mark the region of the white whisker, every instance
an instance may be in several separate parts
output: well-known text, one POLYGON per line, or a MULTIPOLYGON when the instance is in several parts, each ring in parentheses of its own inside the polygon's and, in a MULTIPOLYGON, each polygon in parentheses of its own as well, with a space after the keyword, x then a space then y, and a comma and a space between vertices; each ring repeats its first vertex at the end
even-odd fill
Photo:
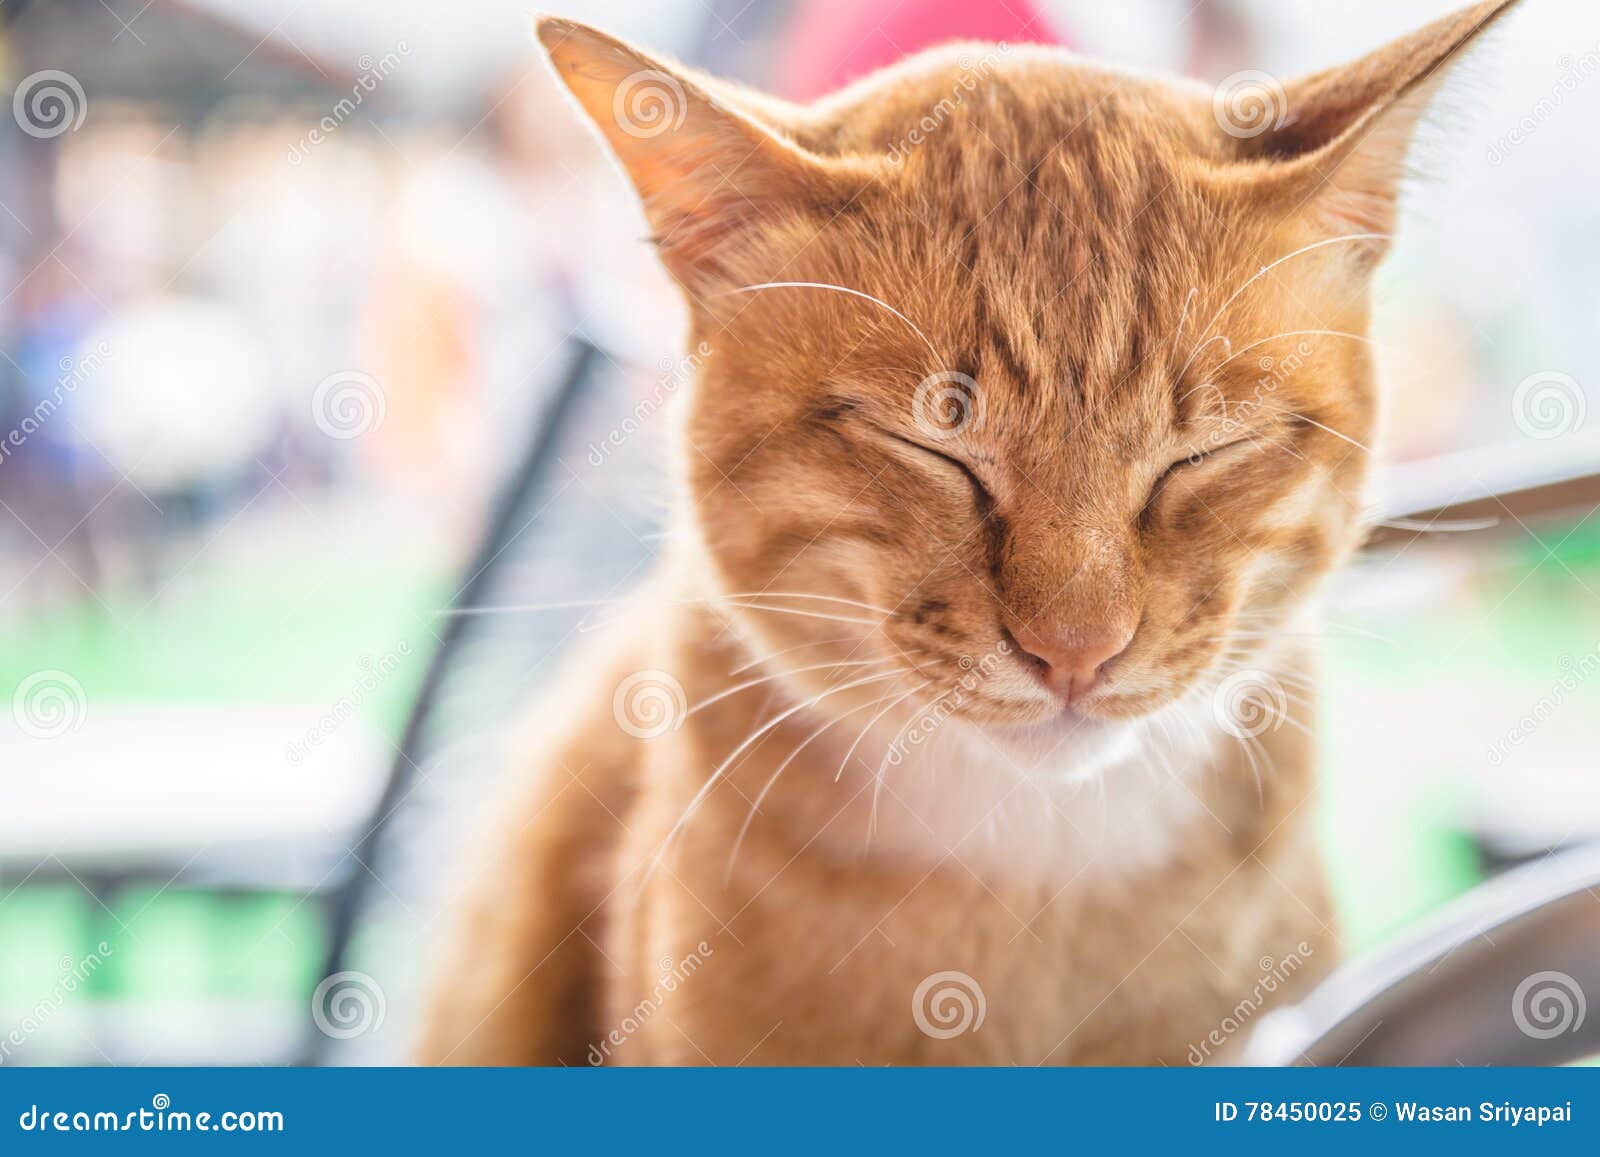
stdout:
POLYGON ((660 864, 669 847, 734 762, 757 741, 787 720, 802 711, 812 708, 827 698, 858 686, 897 677, 905 672, 901 668, 866 676, 824 691, 785 710, 747 736, 713 771, 691 799, 682 814, 664 838, 651 862, 651 871, 660 864))
POLYGON ((950 692, 946 690, 941 692, 913 712, 908 720, 891 740, 874 774, 874 787, 869 815, 867 838, 868 844, 876 830, 878 807, 881 791, 885 781, 885 767, 890 756, 902 737, 917 720, 924 711, 940 702, 950 692))
POLYGON ((1186 297, 1172 340, 1174 350, 1181 338, 1184 327, 1189 315, 1190 308, 1198 292, 1198 287, 1191 287, 1186 297))
MULTIPOLYGON (((1397 645, 1393 639, 1366 628, 1323 617, 1318 620, 1321 625, 1331 630, 1339 631, 1391 644, 1397 645)), ((1272 626, 1281 621, 1281 616, 1271 612, 1246 612, 1238 615, 1236 621, 1242 625, 1257 625, 1272 626)), ((1318 637, 1317 632, 1289 632, 1288 637, 1318 637)))
MULTIPOLYGON (((1264 807, 1264 783, 1262 771, 1256 756, 1256 750, 1259 745, 1252 742, 1252 737, 1244 736, 1240 738, 1240 747, 1244 752, 1255 782, 1258 800, 1258 807, 1264 807)), ((1261 752, 1265 754, 1264 747, 1261 752)))
POLYGON ((1262 434, 1251 434, 1244 439, 1255 445, 1273 449, 1282 450, 1297 460, 1304 462, 1309 462, 1304 455, 1300 454, 1291 444, 1279 438, 1269 437, 1262 434))
POLYGON ((1323 329, 1286 331, 1259 339, 1244 346, 1235 351, 1226 359, 1215 367, 1212 372, 1219 370, 1257 347, 1286 337, 1305 336, 1329 336, 1345 338, 1370 345, 1376 344, 1368 337, 1347 331, 1323 329))
POLYGON ((1295 258, 1318 249, 1335 244, 1369 240, 1388 240, 1390 235, 1375 233, 1353 233, 1316 241, 1293 251, 1260 268, 1255 274, 1241 285, 1221 306, 1201 332, 1202 339, 1209 334, 1212 328, 1237 298, 1252 285, 1274 269, 1295 258))
MULTIPOLYGON (((635 595, 614 598, 585 600, 567 600, 543 603, 505 604, 441 609, 435 613, 443 617, 492 615, 497 614, 526 614, 561 610, 584 609, 622 605, 635 601, 635 595)), ((702 598, 663 600, 655 605, 670 606, 713 605, 722 604, 749 609, 791 614, 805 617, 832 618, 839 622, 876 625, 883 620, 834 616, 792 608, 765 606, 742 600, 753 596, 711 596, 702 598)), ((788 592, 759 592, 760 597, 809 598, 854 606, 888 615, 893 612, 868 604, 836 597, 788 592)), ((603 619, 589 627, 602 626, 616 619, 603 619)))
POLYGON ((561 601, 535 604, 504 604, 442 609, 436 612, 437 616, 445 617, 527 613, 572 609, 583 609, 614 605, 628 601, 625 597, 610 599, 561 601))
POLYGON ((859 734, 846 753, 834 778, 835 783, 839 782, 850 759, 862 741, 872 728, 900 702, 930 685, 931 680, 926 680, 897 698, 872 718, 859 734))
POLYGON ((1244 631, 1234 630, 1229 632, 1229 637, 1237 639, 1324 639, 1328 637, 1324 634, 1319 632, 1263 631, 1244 631))
POLYGON ((816 600, 840 604, 871 611, 885 615, 890 615, 894 613, 892 609, 857 600, 829 595, 801 592, 761 590, 744 592, 726 592, 717 597, 723 600, 783 598, 816 600))
POLYGON ((800 668, 779 671, 748 680, 710 696, 687 710, 684 715, 685 719, 742 691, 787 677, 819 670, 879 665, 897 661, 897 657, 883 657, 883 658, 820 663, 800 668))
POLYGON ((1339 431, 1323 424, 1303 414, 1296 414, 1297 418, 1332 435, 1369 454, 1373 453, 1369 447, 1339 431))
POLYGON ((755 284, 728 290, 716 295, 721 296, 778 288, 808 288, 829 290, 846 294, 874 303, 899 319, 917 335, 932 355, 936 363, 942 359, 939 351, 918 326, 899 310, 878 298, 858 290, 828 283, 795 281, 784 281, 755 284))
POLYGON ((745 609, 851 624, 860 624, 874 626, 881 626, 884 620, 833 615, 822 612, 804 610, 796 608, 777 607, 742 601, 724 600, 724 605, 745 609))
POLYGON ((724 882, 725 887, 731 877, 738 853, 760 807, 784 771, 800 754, 803 750, 824 733, 850 716, 868 710, 894 697, 893 691, 827 721, 800 742, 775 770, 752 802, 751 806, 731 848, 725 869, 724 882))
POLYGON ((836 638, 803 643, 751 659, 727 672, 730 677, 734 677, 754 667, 769 663, 783 656, 799 650, 854 641, 859 641, 857 636, 843 636, 836 638))
MULTIPOLYGON (((1231 352, 1231 342, 1224 335, 1215 335, 1202 341, 1194 348, 1186 361, 1175 376, 1175 381, 1181 381, 1183 377, 1198 355, 1200 351, 1213 342, 1220 341, 1224 343, 1227 349, 1231 352)), ((1189 395, 1185 394, 1185 398, 1189 395)))

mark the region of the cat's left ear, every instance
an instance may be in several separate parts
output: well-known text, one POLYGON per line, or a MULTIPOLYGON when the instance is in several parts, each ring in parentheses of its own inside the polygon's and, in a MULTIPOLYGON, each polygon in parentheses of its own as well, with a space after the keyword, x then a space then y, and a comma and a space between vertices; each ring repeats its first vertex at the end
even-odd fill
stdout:
MULTIPOLYGON (((1241 139, 1238 151, 1249 159, 1276 162, 1265 179, 1322 232, 1389 234, 1394 227, 1399 191, 1416 126, 1453 66, 1468 48, 1513 7, 1519 0, 1490 0, 1441 19, 1354 62, 1301 78, 1284 86, 1274 123, 1267 131, 1241 139)), ((1381 252, 1385 244, 1376 242, 1367 251, 1381 252)))
POLYGON ((751 93, 746 108, 734 107, 735 89, 685 68, 663 62, 590 27, 564 19, 541 16, 535 26, 557 74, 599 132, 637 189, 664 265, 692 294, 714 288, 733 248, 769 220, 841 199, 837 168, 797 146, 777 125, 777 115, 756 116, 752 110, 775 114, 751 93))

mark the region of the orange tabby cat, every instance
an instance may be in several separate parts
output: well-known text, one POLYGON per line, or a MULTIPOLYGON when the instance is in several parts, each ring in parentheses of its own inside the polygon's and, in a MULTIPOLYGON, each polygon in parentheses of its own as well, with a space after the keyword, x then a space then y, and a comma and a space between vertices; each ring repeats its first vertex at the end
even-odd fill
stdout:
POLYGON ((604 646, 576 654, 534 722, 535 751, 440 972, 421 1055, 448 1063, 1182 1063, 1208 1057, 1260 1004, 1333 963, 1336 937, 1314 840, 1307 659, 1293 641, 1322 580, 1360 541, 1376 397, 1367 334, 1371 273, 1385 250, 1411 132, 1449 63, 1511 4, 1483 3, 1351 64, 1294 81, 1212 90, 1097 66, 1057 50, 967 44, 920 55, 807 108, 788 105, 657 60, 587 27, 546 18, 537 29, 557 71, 639 189, 661 258, 686 293, 702 364, 679 418, 671 546, 658 574, 604 646))

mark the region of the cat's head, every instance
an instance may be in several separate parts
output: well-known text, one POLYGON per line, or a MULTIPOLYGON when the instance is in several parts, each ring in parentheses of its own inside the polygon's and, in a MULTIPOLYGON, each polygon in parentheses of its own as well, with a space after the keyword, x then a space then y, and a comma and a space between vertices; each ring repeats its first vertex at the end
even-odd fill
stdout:
POLYGON ((870 663, 841 705, 926 684, 927 697, 964 687, 951 712, 981 724, 1141 717, 1214 684, 1251 657, 1361 538, 1376 398, 1367 332, 1371 276, 1394 223, 1397 189, 1415 124, 1452 60, 1510 4, 1489 2, 1438 22, 1356 63, 1283 84, 1254 73, 1218 90, 1096 66, 1060 50, 969 44, 923 54, 806 109, 784 104, 663 62, 583 26, 548 18, 538 28, 554 65, 638 188, 662 259, 684 290, 703 359, 681 431, 682 524, 748 635, 817 690, 851 681, 824 661, 898 656, 904 675, 874 680, 870 663))

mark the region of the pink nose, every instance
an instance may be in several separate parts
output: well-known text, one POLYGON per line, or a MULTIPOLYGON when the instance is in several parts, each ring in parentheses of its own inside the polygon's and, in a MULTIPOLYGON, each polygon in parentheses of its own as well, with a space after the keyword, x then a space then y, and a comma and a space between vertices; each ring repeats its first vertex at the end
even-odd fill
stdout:
POLYGON ((1104 665, 1124 651, 1135 632, 1131 627, 1115 626, 1056 630, 1019 627, 1013 632, 1018 642, 1040 665, 1039 674, 1045 685, 1070 704, 1080 699, 1096 685, 1104 665))

